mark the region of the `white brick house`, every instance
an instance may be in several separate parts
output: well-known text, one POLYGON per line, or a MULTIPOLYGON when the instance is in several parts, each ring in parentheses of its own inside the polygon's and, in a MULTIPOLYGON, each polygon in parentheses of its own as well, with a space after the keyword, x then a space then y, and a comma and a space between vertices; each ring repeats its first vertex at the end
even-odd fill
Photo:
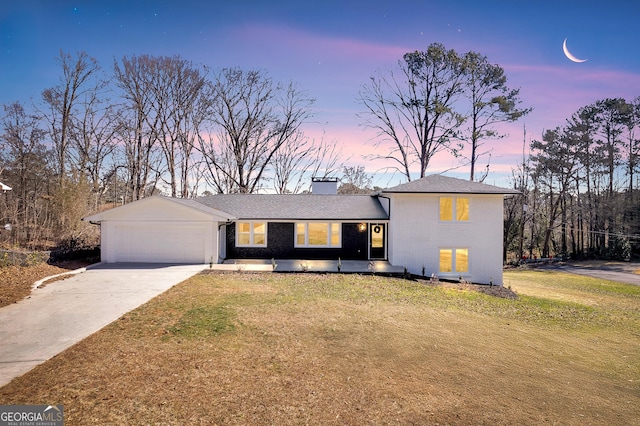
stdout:
POLYGON ((239 194, 213 195, 192 200, 152 197, 87 217, 82 220, 101 225, 102 261, 108 262, 206 263, 234 259, 320 259, 387 260, 392 265, 405 267, 410 273, 432 275, 452 279, 464 278, 473 282, 502 284, 503 197, 517 191, 438 175, 432 175, 370 195, 337 195, 323 187, 322 194, 288 195, 264 194, 239 194))

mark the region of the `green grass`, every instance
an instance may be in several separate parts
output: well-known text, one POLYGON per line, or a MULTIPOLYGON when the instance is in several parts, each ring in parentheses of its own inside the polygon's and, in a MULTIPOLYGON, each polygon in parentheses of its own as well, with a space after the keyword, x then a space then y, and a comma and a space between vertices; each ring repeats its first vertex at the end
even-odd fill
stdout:
POLYGON ((459 290, 432 286, 412 281, 355 275, 328 276, 324 275, 311 275, 302 277, 292 276, 293 280, 286 280, 280 292, 267 299, 262 298, 262 303, 291 303, 297 301, 319 300, 324 299, 343 300, 356 304, 377 304, 390 303, 402 305, 420 305, 440 309, 444 309, 490 316, 507 320, 513 320, 545 326, 556 326, 568 328, 592 327, 596 326, 609 327, 611 316, 608 312, 575 302, 549 299, 532 296, 521 295, 517 300, 504 299, 470 290, 459 290))
MULTIPOLYGON (((273 305, 292 305, 324 300, 338 300, 357 305, 378 304, 415 305, 490 317, 494 320, 513 321, 544 327, 555 327, 574 330, 632 329, 640 325, 640 313, 634 304, 591 305, 572 301, 525 294, 527 283, 541 283, 548 289, 577 291, 583 294, 608 295, 629 302, 640 300, 640 292, 632 286, 567 274, 555 274, 555 279, 550 279, 552 272, 506 272, 506 280, 517 281, 517 286, 523 291, 516 300, 504 299, 474 291, 436 287, 413 281, 356 275, 284 275, 278 281, 270 280, 270 284, 276 286, 277 291, 255 294, 241 293, 207 298, 205 289, 212 284, 205 274, 191 280, 200 288, 198 300, 181 301, 181 305, 167 306, 168 311, 180 310, 184 312, 179 322, 168 328, 173 335, 185 337, 206 337, 216 333, 233 331, 237 323, 237 311, 241 306, 267 307, 273 305)), ((246 280, 259 285, 262 281, 261 274, 247 274, 246 280)), ((225 288, 225 282, 215 283, 216 288, 225 288)))
POLYGON ((191 309, 185 312, 180 319, 177 324, 169 328, 169 332, 175 336, 188 337, 211 337, 219 333, 232 331, 235 327, 234 322, 237 316, 235 311, 232 307, 222 304, 211 306, 203 306, 191 309))
POLYGON ((521 271, 510 271, 505 273, 505 280, 517 280, 520 284, 535 283, 543 284, 546 288, 569 289, 577 290, 586 293, 619 296, 627 296, 632 299, 640 297, 640 286, 632 285, 594 278, 573 274, 558 273, 551 271, 533 271, 523 270, 521 271))
POLYGON ((640 287, 628 284, 618 283, 606 280, 573 274, 543 271, 514 270, 505 273, 504 280, 523 296, 519 299, 529 310, 536 306, 541 306, 542 312, 553 314, 554 318, 559 319, 558 325, 576 328, 629 332, 640 330, 640 287))
MULTIPOLYGON (((176 323, 168 324, 157 311, 155 324, 165 326, 172 335, 186 337, 206 337, 223 332, 232 332, 238 324, 238 309, 249 306, 267 309, 272 305, 288 306, 325 300, 341 301, 356 305, 388 304, 412 306, 418 305, 434 309, 454 311, 490 317, 494 320, 513 321, 544 327, 557 327, 574 330, 633 329, 640 326, 640 291, 633 286, 573 275, 546 272, 513 271, 505 273, 505 280, 512 283, 519 296, 516 300, 505 299, 470 290, 462 290, 428 285, 414 281, 357 275, 288 274, 278 275, 278 280, 269 280, 270 291, 253 293, 243 292, 238 283, 234 289, 239 292, 232 294, 218 294, 217 290, 235 286, 230 282, 216 280, 213 284, 207 274, 194 277, 190 282, 198 288, 195 293, 199 297, 189 297, 164 307, 163 311, 170 313, 181 312, 180 320, 176 323), (534 290, 540 287, 549 292, 580 294, 575 300, 542 296, 534 290), (580 303, 592 295, 598 296, 595 303, 580 303)), ((261 285, 265 282, 262 274, 245 274, 242 286, 261 285)))

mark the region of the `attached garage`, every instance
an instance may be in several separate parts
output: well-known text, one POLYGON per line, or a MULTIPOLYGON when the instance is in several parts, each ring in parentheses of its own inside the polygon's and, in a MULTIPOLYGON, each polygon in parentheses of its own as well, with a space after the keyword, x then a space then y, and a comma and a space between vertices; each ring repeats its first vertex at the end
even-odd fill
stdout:
MULTIPOLYGON (((207 254, 206 250, 207 246, 206 240, 210 230, 208 224, 174 224, 166 222, 154 222, 141 224, 123 223, 113 223, 114 233, 120 237, 113 239, 113 246, 111 247, 113 262, 184 263, 204 263, 207 254)), ((210 234, 208 238, 214 238, 210 234)))
POLYGON ((219 261, 219 226, 233 219, 229 214, 204 206, 194 201, 154 196, 129 204, 84 218, 84 220, 101 226, 101 260, 108 263, 119 262, 163 263, 189 263, 200 264, 219 261))

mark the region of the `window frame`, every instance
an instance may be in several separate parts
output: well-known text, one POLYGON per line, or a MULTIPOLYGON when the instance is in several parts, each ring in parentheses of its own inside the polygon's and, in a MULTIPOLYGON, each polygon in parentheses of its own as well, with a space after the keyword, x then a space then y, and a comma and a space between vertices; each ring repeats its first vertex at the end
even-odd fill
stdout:
POLYGON ((342 248, 342 222, 322 221, 306 221, 302 222, 294 222, 294 248, 342 248), (309 244, 309 225, 315 225, 317 224, 323 224, 327 225, 327 239, 326 244, 309 244), (337 226, 337 237, 338 239, 337 244, 333 244, 334 226, 337 226), (299 243, 298 240, 299 235, 304 235, 304 243, 299 243), (304 233, 300 234, 298 231, 299 226, 304 226, 304 233))
POLYGON ((444 223, 466 223, 470 222, 470 216, 471 198, 467 196, 440 196, 438 199, 438 214, 439 222, 444 223), (443 212, 442 207, 443 201, 448 199, 452 200, 451 201, 451 210, 449 219, 445 218, 443 220, 443 212), (458 200, 466 200, 466 219, 459 220, 458 217, 459 214, 458 209, 459 205, 458 200))
POLYGON ((236 247, 258 247, 263 248, 267 246, 268 222, 256 220, 257 221, 240 221, 236 222, 236 226, 235 239, 236 247), (240 234, 249 234, 249 244, 240 244, 240 234), (264 244, 255 244, 255 235, 264 235, 264 244), (264 233, 255 233, 255 226, 260 224, 264 225, 264 233), (249 232, 241 232, 240 230, 241 224, 249 224, 249 232))
POLYGON ((438 253, 438 273, 444 275, 468 275, 470 272, 470 249, 467 247, 440 247, 438 253), (452 271, 442 271, 442 257, 443 251, 449 251, 450 253, 451 260, 450 266, 452 271), (458 269, 458 251, 465 251, 466 257, 466 270, 462 271, 458 269))

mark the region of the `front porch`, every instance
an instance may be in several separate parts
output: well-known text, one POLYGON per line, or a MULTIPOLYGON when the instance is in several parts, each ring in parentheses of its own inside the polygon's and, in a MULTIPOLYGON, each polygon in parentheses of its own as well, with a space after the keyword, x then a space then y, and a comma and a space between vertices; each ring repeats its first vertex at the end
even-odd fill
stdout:
POLYGON ((403 275, 405 271, 404 267, 391 265, 388 261, 380 260, 371 260, 373 261, 359 260, 321 260, 289 259, 276 259, 272 260, 260 259, 227 259, 221 264, 213 264, 212 269, 217 270, 266 272, 270 271, 279 272, 303 272, 356 273, 369 274, 373 273, 385 275, 403 275))

